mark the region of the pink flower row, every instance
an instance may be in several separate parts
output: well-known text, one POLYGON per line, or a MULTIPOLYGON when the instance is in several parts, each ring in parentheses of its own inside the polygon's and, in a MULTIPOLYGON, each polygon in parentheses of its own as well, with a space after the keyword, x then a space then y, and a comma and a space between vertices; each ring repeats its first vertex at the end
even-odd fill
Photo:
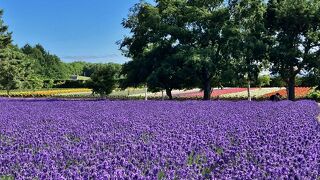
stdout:
MULTIPOLYGON (((247 88, 227 88, 229 89, 224 89, 220 90, 222 89, 216 90, 218 89, 213 90, 211 96, 213 97, 217 97, 221 95, 227 94, 234 93, 242 92, 247 90, 247 88)), ((202 97, 204 92, 202 91, 198 91, 200 92, 186 93, 182 93, 175 96, 179 97, 202 97)), ((252 90, 256 89, 257 88, 253 88, 252 90)))

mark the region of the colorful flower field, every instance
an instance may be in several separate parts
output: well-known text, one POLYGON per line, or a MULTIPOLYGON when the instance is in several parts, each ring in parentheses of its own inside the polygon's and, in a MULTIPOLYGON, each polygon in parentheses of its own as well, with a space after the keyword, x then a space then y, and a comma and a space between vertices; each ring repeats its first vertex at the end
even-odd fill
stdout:
POLYGON ((47 100, 14 100, 0 99, 0 178, 29 179, 316 179, 320 177, 320 125, 316 118, 319 113, 318 105, 312 101, 251 102, 245 101, 234 102, 220 101, 210 101, 206 102, 198 101, 169 102, 157 101, 69 101, 47 100))
MULTIPOLYGON (((252 98, 260 98, 267 94, 271 93, 272 94, 277 91, 283 89, 281 88, 254 88, 256 89, 251 89, 251 94, 252 98)), ((220 97, 223 98, 229 98, 242 99, 246 99, 248 96, 248 92, 246 91, 242 91, 244 92, 233 93, 225 94, 220 97)))
MULTIPOLYGON (((93 91, 91 89, 83 88, 75 88, 73 89, 56 89, 38 90, 34 91, 28 90, 14 91, 10 92, 10 96, 15 97, 46 97, 53 96, 61 94, 65 94, 82 93, 89 93, 93 91)), ((7 92, 5 91, 0 91, 0 96, 7 96, 7 92)))
MULTIPOLYGON (((247 90, 247 88, 228 88, 224 89, 217 89, 213 90, 211 95, 213 98, 216 97, 227 94, 237 93, 242 92, 246 92, 247 90)), ((203 97, 203 91, 198 91, 200 92, 186 93, 182 93, 175 95, 178 97, 203 97)), ((256 88, 251 89, 253 90, 256 88)))
MULTIPOLYGON (((296 87, 295 90, 295 94, 296 98, 301 98, 305 97, 309 94, 312 89, 313 88, 305 87, 296 87)), ((288 97, 287 96, 287 93, 286 89, 283 89, 275 92, 269 93, 263 96, 267 98, 268 97, 269 97, 274 94, 278 93, 284 98, 288 97)))

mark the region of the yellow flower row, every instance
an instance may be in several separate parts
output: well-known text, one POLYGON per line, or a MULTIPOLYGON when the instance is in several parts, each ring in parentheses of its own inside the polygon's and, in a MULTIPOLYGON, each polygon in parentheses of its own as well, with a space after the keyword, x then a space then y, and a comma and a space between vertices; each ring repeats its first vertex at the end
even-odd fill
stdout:
MULTIPOLYGON (((16 91, 10 92, 10 96, 15 97, 44 97, 57 95, 62 94, 66 94, 71 93, 69 94, 76 93, 81 93, 88 92, 92 92, 92 90, 91 89, 83 88, 76 88, 74 89, 55 89, 47 90, 29 91, 16 91)), ((7 94, 5 91, 1 91, 0 94, 0 96, 7 96, 7 94)))

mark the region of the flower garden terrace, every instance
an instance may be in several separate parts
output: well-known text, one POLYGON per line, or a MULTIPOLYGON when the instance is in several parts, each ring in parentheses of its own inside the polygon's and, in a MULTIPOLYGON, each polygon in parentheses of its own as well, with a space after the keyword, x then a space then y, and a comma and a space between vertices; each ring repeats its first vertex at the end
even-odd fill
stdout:
POLYGON ((320 114, 318 104, 312 101, 251 102, 245 101, 234 102, 224 101, 185 101, 181 102, 173 101, 81 101, 0 99, 0 173, 2 178, 29 179, 113 179, 117 178, 154 179, 232 179, 257 179, 261 178, 270 179, 317 179, 320 175, 319 163, 320 155, 320 125, 316 118, 320 114))
MULTIPOLYGON (((10 94, 11 97, 22 98, 20 97, 26 98, 30 97, 37 98, 46 98, 46 97, 62 99, 95 99, 100 97, 96 94, 92 94, 92 90, 87 88, 69 88, 63 89, 64 88, 57 89, 45 89, 33 91, 29 90, 13 90, 10 94)), ((225 88, 223 89, 213 89, 211 96, 212 99, 229 100, 246 100, 248 96, 247 92, 247 88, 225 88)), ((136 100, 145 98, 145 90, 141 88, 131 88, 124 90, 116 90, 111 93, 108 97, 109 99, 128 100, 136 100)), ((251 88, 251 95, 253 100, 268 100, 270 96, 275 94, 280 93, 283 99, 286 99, 287 97, 285 88, 271 87, 273 88, 251 88)), ((199 89, 193 89, 189 90, 173 90, 173 98, 176 100, 198 100, 203 98, 203 92, 199 89)), ((320 96, 319 93, 312 88, 306 87, 297 87, 295 91, 297 99, 310 99, 319 100, 320 96)), ((158 100, 162 100, 162 93, 160 92, 157 93, 147 92, 148 99, 158 100)), ((6 97, 8 93, 4 91, 0 91, 0 96, 6 97)))

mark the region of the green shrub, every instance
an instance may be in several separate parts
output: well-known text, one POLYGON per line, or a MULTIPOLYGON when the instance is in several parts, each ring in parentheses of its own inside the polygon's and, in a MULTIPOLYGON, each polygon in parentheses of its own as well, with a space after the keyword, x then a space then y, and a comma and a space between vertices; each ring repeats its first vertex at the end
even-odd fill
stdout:
POLYGON ((309 100, 310 99, 314 99, 312 100, 320 101, 320 91, 315 91, 311 93, 308 95, 309 100))

